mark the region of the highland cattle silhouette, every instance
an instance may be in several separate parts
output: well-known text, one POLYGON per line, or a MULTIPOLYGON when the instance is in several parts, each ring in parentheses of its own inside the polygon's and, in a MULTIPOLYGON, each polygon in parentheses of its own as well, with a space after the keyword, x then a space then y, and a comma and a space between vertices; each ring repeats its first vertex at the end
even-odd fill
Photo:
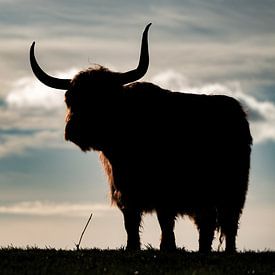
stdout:
POLYGON ((231 97, 220 95, 201 95, 168 91, 148 82, 136 82, 147 73, 149 62, 148 37, 149 23, 143 32, 139 64, 136 69, 123 73, 111 71, 99 65, 80 72, 72 79, 60 79, 49 75, 43 71, 36 61, 33 42, 30 51, 30 60, 32 69, 36 77, 47 86, 66 91, 65 100, 68 110, 65 131, 65 139, 73 142, 84 151, 98 151, 109 181, 112 200, 123 213, 125 227, 127 234, 127 249, 135 250, 140 249, 140 239, 139 232, 142 215, 148 212, 156 212, 162 233, 160 248, 164 250, 176 250, 174 231, 175 217, 186 215, 193 220, 199 230, 199 252, 210 252, 215 230, 219 230, 225 239, 225 248, 227 252, 234 252, 236 248, 236 239, 239 221, 245 201, 248 185, 252 139, 246 115, 239 102, 231 97))

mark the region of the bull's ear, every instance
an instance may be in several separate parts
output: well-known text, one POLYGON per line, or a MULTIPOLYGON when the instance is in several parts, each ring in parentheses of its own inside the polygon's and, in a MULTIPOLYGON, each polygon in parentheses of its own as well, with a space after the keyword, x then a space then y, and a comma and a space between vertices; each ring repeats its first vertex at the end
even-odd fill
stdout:
POLYGON ((146 27, 143 33, 142 39, 140 56, 139 63, 136 69, 120 74, 120 83, 125 84, 136 81, 145 75, 147 71, 149 64, 149 59, 148 40, 148 30, 152 23, 149 23, 146 27))
POLYGON ((38 64, 35 57, 34 52, 34 50, 35 42, 33 42, 30 49, 30 62, 32 70, 36 77, 44 84, 52 88, 60 89, 64 90, 68 90, 68 89, 70 85, 71 79, 61 79, 53 77, 44 72, 38 64))

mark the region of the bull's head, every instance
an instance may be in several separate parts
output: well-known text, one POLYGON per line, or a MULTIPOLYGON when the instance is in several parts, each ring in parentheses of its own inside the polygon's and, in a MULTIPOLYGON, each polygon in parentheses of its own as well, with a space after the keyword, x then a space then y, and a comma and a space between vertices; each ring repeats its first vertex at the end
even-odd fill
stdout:
MULTIPOLYGON (((148 31, 151 23, 146 26, 146 27, 143 33, 142 41, 141 46, 141 50, 139 63, 136 69, 123 73, 116 73, 116 77, 117 81, 122 85, 135 81, 139 79, 144 76, 147 71, 149 63, 148 42, 148 31)), ((49 75, 41 69, 37 62, 34 54, 34 50, 35 42, 33 42, 30 49, 30 61, 32 69, 35 75, 41 82, 50 87, 63 90, 69 90, 71 85, 72 79, 60 79, 49 75)))
POLYGON ((143 32, 140 57, 139 63, 136 69, 124 73, 112 72, 101 66, 97 66, 80 72, 72 79, 61 79, 51 76, 44 72, 38 64, 35 57, 34 52, 35 41, 30 48, 30 61, 32 69, 35 75, 41 82, 50 87, 63 90, 68 90, 65 94, 65 99, 68 109, 65 132, 65 139, 73 142, 79 146, 82 150, 86 151, 91 149, 102 150, 107 135, 104 127, 105 123, 110 117, 114 117, 117 112, 119 101, 118 93, 122 91, 124 85, 137 80, 144 76, 148 68, 149 63, 148 42, 148 31, 151 24, 148 24, 143 32))

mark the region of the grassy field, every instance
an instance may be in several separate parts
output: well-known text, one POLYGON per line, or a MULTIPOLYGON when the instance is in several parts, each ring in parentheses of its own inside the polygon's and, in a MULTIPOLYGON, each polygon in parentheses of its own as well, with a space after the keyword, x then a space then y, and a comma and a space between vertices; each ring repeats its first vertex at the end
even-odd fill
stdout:
POLYGON ((70 251, 50 249, 28 249, 2 248, 0 251, 0 274, 94 274, 190 274, 194 275, 203 274, 268 274, 275 275, 275 252, 246 252, 230 255, 220 252, 216 252, 208 255, 204 255, 194 252, 187 252, 180 250, 173 253, 164 253, 154 250, 148 250, 137 252, 129 252, 122 250, 99 250, 95 249, 89 250, 70 251))

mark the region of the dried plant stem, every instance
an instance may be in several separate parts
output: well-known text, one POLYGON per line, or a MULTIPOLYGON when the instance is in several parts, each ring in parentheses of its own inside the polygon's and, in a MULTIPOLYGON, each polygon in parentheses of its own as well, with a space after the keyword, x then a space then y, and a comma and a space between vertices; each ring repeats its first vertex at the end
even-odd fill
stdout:
POLYGON ((89 218, 81 234, 78 244, 75 244, 77 249, 78 250, 79 250, 80 244, 82 240, 84 234, 88 226, 88 225, 90 222, 93 215, 93 213, 91 213, 89 218))

